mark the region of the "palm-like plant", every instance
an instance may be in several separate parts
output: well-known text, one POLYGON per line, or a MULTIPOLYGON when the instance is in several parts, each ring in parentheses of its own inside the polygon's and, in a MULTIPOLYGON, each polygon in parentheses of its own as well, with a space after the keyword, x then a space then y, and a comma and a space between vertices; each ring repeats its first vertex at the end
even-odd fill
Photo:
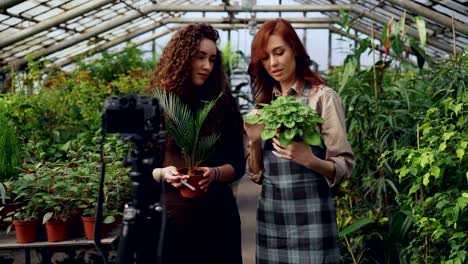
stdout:
POLYGON ((166 131, 172 136, 176 143, 180 148, 188 167, 188 175, 192 175, 193 169, 208 159, 214 150, 214 146, 219 138, 220 134, 214 134, 204 137, 200 137, 201 128, 209 113, 222 95, 221 93, 216 99, 207 102, 202 108, 195 112, 192 112, 190 108, 180 100, 178 96, 170 92, 156 88, 153 92, 155 96, 158 100, 165 113, 166 121, 166 131))

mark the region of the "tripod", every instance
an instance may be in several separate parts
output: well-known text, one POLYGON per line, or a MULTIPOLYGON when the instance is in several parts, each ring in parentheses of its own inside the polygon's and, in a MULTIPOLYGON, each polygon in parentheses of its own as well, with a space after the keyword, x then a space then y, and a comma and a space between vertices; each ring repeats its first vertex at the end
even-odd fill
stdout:
POLYGON ((132 197, 132 201, 125 205, 124 214, 120 236, 117 259, 117 263, 122 264, 126 264, 135 263, 135 257, 138 264, 147 263, 153 263, 157 264, 161 263, 161 250, 156 250, 161 242, 159 241, 163 236, 164 227, 160 228, 165 219, 165 212, 163 207, 159 202, 161 188, 164 188, 164 184, 158 185, 152 178, 152 170, 157 167, 161 167, 162 159, 161 142, 155 146, 151 144, 141 136, 137 135, 129 135, 126 139, 134 143, 134 148, 130 150, 124 165, 132 168, 129 174, 131 181, 132 197))

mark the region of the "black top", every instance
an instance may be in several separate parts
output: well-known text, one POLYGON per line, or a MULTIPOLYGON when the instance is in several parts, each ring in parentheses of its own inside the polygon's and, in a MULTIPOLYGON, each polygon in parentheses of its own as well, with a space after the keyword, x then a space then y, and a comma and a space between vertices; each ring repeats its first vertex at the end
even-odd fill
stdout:
MULTIPOLYGON (((199 198, 184 198, 179 194, 179 190, 166 183, 167 197, 167 225, 163 255, 164 263, 176 264, 181 263, 202 263, 206 264, 233 263, 242 263, 241 248, 240 218, 236 202, 229 184, 213 181, 206 194, 199 198)), ((224 95, 217 104, 222 104, 217 110, 223 112, 221 120, 217 120, 220 137, 214 153, 211 158, 201 166, 213 167, 231 163, 237 173, 234 181, 239 179, 244 175, 245 163, 243 145, 243 125, 241 116, 234 98, 230 95, 224 95)), ((166 148, 164 166, 172 165, 180 168, 185 166, 180 150, 173 141, 166 148)), ((202 104, 198 104, 193 108, 198 108, 202 104)))

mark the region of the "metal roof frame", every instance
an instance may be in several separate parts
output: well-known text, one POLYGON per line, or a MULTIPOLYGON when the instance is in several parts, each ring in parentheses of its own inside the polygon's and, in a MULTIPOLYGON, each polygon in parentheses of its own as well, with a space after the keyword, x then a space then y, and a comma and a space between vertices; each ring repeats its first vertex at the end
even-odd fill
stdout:
POLYGON ((453 42, 456 41, 456 52, 466 48, 468 33, 468 9, 465 0, 450 0, 446 1, 428 0, 409 1, 405 0, 359 0, 355 1, 343 0, 295 0, 298 5, 277 5, 277 0, 272 0, 272 5, 254 5, 249 7, 230 4, 228 0, 219 1, 209 0, 158 0, 96 0, 92 1, 80 0, 3 0, 0 4, 0 68, 8 66, 16 68, 26 65, 26 54, 32 54, 36 57, 43 57, 60 66, 69 65, 75 58, 84 54, 91 55, 131 40, 149 32, 154 34, 143 39, 132 41, 131 45, 140 45, 169 33, 179 28, 178 24, 201 21, 211 23, 220 29, 231 30, 248 27, 249 23, 263 23, 267 18, 256 18, 258 12, 299 12, 304 15, 294 18, 287 18, 297 28, 324 28, 335 34, 343 35, 356 40, 360 39, 343 31, 336 23, 341 21, 339 10, 347 11, 351 20, 350 27, 357 32, 370 36, 372 27, 375 31, 374 35, 379 38, 386 23, 392 18, 398 20, 405 12, 407 33, 414 38, 419 38, 413 17, 420 16, 425 18, 428 33, 426 51, 430 55, 436 57, 444 57, 453 52, 453 42), (183 15, 190 12, 202 13, 203 18, 184 18, 183 15), (222 18, 206 18, 204 14, 213 12, 225 14, 222 18), (310 12, 319 12, 328 17, 307 17, 310 12), (238 18, 239 13, 250 13, 251 18, 238 18))

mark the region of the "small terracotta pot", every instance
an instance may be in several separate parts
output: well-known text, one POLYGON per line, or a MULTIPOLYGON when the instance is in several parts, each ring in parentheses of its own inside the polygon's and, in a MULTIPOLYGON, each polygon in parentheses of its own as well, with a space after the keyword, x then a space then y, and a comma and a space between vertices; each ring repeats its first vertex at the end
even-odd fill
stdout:
MULTIPOLYGON (((193 171, 193 175, 189 175, 191 177, 187 179, 187 183, 191 185, 196 188, 196 192, 187 187, 183 185, 180 189, 180 193, 182 197, 189 198, 196 198, 202 196, 204 193, 204 191, 200 189, 199 181, 205 178, 201 175, 203 175, 206 170, 198 167, 195 167, 193 171)), ((179 174, 188 175, 188 169, 189 168, 182 168, 178 169, 179 174)))
MULTIPOLYGON (((83 224, 83 226, 85 237, 88 240, 94 240, 94 231, 96 223, 96 217, 87 216, 83 216, 81 217, 83 224)), ((101 238, 105 237, 108 232, 106 226, 106 224, 102 224, 101 227, 101 238)))
POLYGON ((51 219, 45 223, 46 227, 47 238, 48 242, 55 242, 64 241, 68 239, 68 223, 61 220, 57 220, 51 219))
POLYGON ((82 216, 81 218, 83 222, 83 223, 85 238, 89 240, 93 240, 94 238, 94 231, 96 219, 95 217, 88 217, 82 216))
POLYGON ((16 233, 16 238, 18 243, 22 244, 29 243, 37 241, 37 234, 39 219, 37 218, 30 221, 14 221, 13 223, 15 227, 16 233))

